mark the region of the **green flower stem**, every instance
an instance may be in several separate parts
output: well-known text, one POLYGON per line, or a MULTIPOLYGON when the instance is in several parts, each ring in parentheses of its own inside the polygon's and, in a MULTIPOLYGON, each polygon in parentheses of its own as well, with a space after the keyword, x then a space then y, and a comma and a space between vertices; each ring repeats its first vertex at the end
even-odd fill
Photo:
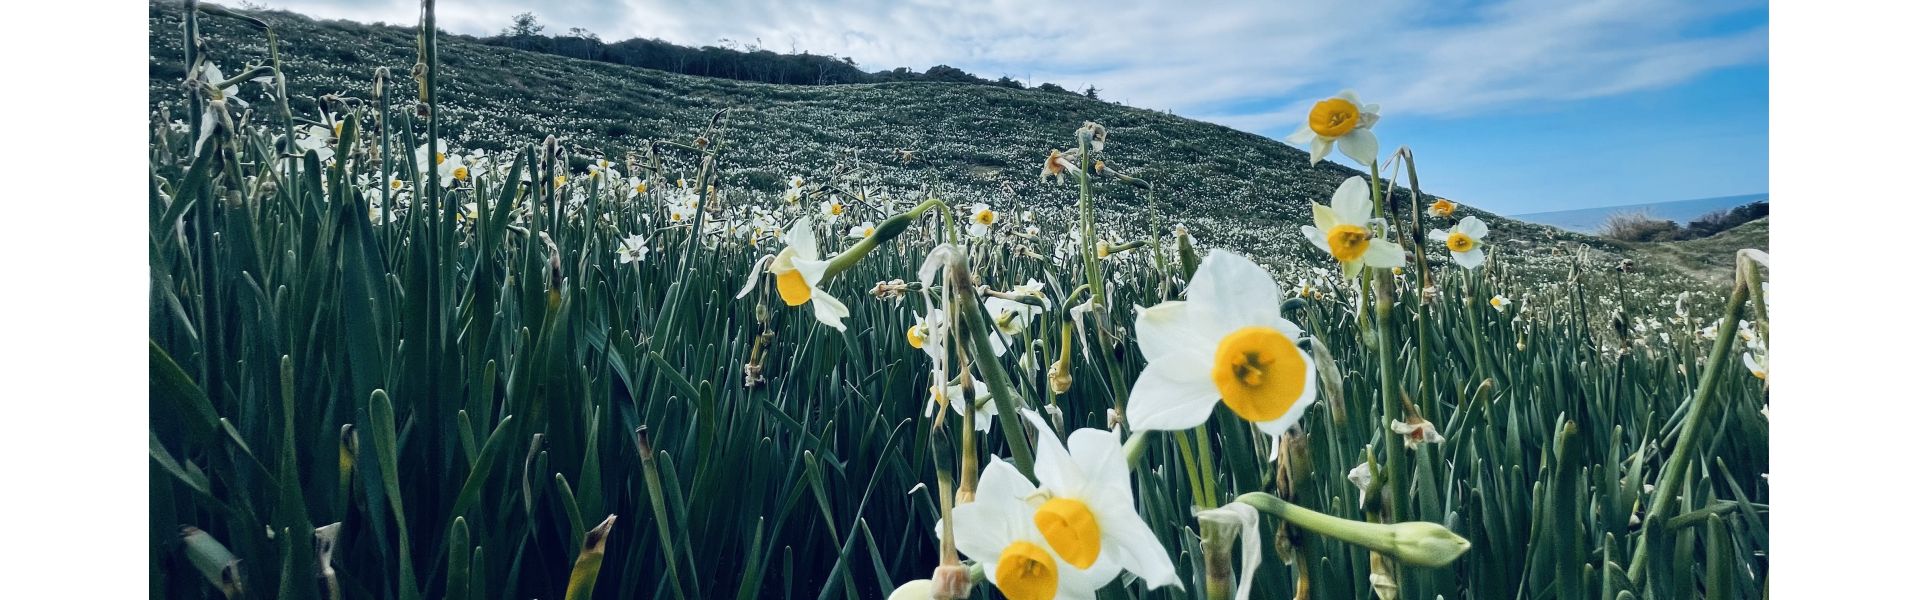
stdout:
MULTIPOLYGON (((949 284, 952 288, 953 309, 957 317, 959 335, 965 336, 969 351, 976 356, 993 357, 993 347, 988 332, 992 327, 991 321, 972 286, 965 257, 957 254, 948 266, 949 284)), ((1014 398, 1014 386, 999 362, 994 360, 980 360, 978 364, 999 414, 998 419, 1012 452, 1016 468, 1029 478, 1033 478, 1033 454, 1028 444, 1014 398)))
MULTIPOLYGON (((1662 471, 1644 522, 1660 528, 1664 520, 1675 508, 1675 498, 1703 428, 1707 413, 1714 407, 1712 394, 1721 376, 1736 334, 1740 310, 1749 297, 1749 287, 1736 284, 1730 294, 1711 354, 1690 404, 1678 438, 1662 471)), ((1645 538, 1635 549, 1628 573, 1629 580, 1637 587, 1644 578, 1648 544, 1645 538)))
MULTIPOLYGON (((1373 269, 1375 291, 1373 295, 1375 346, 1381 372, 1380 399, 1382 409, 1379 425, 1388 440, 1382 449, 1386 455, 1388 483, 1391 487, 1389 503, 1393 520, 1403 520, 1411 517, 1411 484, 1405 450, 1401 445, 1393 443, 1390 426, 1393 421, 1402 419, 1400 389, 1397 379, 1396 347, 1392 324, 1393 293, 1394 279, 1389 269, 1373 269)), ((1371 191, 1377 214, 1384 214, 1377 163, 1372 166, 1371 191)), ((1408 582, 1404 576, 1397 582, 1404 591, 1408 582)))
POLYGON ((1292 504, 1265 492, 1254 492, 1239 496, 1236 500, 1302 529, 1382 553, 1404 564, 1423 567, 1440 567, 1448 565, 1471 548, 1471 543, 1437 523, 1412 521, 1391 524, 1371 523, 1339 518, 1292 504))
POLYGON ((877 226, 874 233, 832 259, 821 281, 825 281, 852 267, 880 245, 897 237, 903 233, 929 209, 939 207, 945 215, 948 226, 952 227, 953 217, 943 202, 936 199, 928 199, 912 209, 889 218, 877 226))
POLYGON ((1200 480, 1202 487, 1196 488, 1204 497, 1207 502, 1206 508, 1214 508, 1219 506, 1219 497, 1216 470, 1216 465, 1211 447, 1211 438, 1206 424, 1202 423, 1193 431, 1198 453, 1198 458, 1201 467, 1200 480))
POLYGON ((1175 432, 1175 439, 1189 482, 1189 488, 1196 504, 1201 508, 1205 509, 1216 508, 1212 494, 1205 493, 1206 488, 1200 466, 1201 462, 1194 447, 1192 430, 1175 432))
POLYGON ((1412 201, 1408 211, 1411 231, 1407 237, 1411 238, 1418 271, 1418 287, 1414 292, 1420 300, 1416 305, 1417 341, 1419 352, 1419 365, 1420 381, 1416 393, 1424 410, 1434 415, 1432 374, 1429 332, 1431 325, 1431 308, 1424 296, 1425 290, 1433 285, 1430 266, 1426 253, 1425 237, 1422 233, 1419 180, 1412 150, 1403 146, 1398 152, 1407 170, 1412 201))

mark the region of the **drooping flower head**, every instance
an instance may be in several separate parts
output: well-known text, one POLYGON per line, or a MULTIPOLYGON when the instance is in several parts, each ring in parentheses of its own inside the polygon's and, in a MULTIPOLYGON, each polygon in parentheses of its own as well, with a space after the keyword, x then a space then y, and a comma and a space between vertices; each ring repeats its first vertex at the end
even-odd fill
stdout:
POLYGON ((1363 165, 1373 165, 1377 159, 1378 141, 1370 128, 1379 120, 1378 104, 1363 104, 1351 90, 1344 90, 1334 97, 1319 101, 1313 106, 1305 123, 1283 141, 1294 145, 1308 144, 1311 164, 1316 164, 1328 154, 1330 149, 1336 145, 1342 153, 1363 165))
POLYGON ((1363 177, 1353 176, 1344 181, 1334 194, 1330 206, 1313 203, 1314 225, 1302 226, 1302 231, 1310 243, 1333 256, 1342 266, 1346 278, 1353 278, 1363 266, 1383 268, 1402 267, 1405 263, 1404 251, 1399 245, 1374 236, 1371 227, 1371 194, 1363 177))
MULTIPOLYGON (((820 259, 813 226, 809 218, 803 216, 789 228, 784 236, 787 246, 769 260, 764 258, 766 272, 774 276, 777 294, 786 305, 793 307, 812 303, 817 320, 842 332, 846 329, 842 321, 851 312, 846 305, 819 287, 829 266, 829 261, 820 259)), ((754 272, 746 285, 735 298, 743 298, 755 288, 760 273, 754 272)))
POLYGON ((1443 244, 1451 254, 1454 261, 1464 268, 1471 269, 1476 268, 1484 263, 1484 252, 1481 248, 1481 240, 1488 234, 1488 228, 1481 220, 1473 216, 1468 216, 1448 230, 1444 231, 1437 229, 1430 231, 1429 239, 1443 244))
POLYGON ((1127 410, 1127 419, 1139 430, 1180 430, 1200 425, 1211 415, 1216 402, 1224 402, 1235 414, 1276 436, 1298 421, 1317 394, 1317 376, 1311 357, 1296 345, 1302 329, 1280 315, 1279 287, 1265 270, 1240 255, 1215 248, 1201 263, 1183 301, 1170 301, 1139 310, 1136 323, 1141 351, 1149 363, 1136 381, 1127 410))

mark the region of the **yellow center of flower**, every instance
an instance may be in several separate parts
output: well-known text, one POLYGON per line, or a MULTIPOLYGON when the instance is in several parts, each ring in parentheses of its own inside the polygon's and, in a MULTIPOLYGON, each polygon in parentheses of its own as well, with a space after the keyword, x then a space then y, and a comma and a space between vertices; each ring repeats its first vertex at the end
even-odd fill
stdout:
POLYGON ((1473 239, 1466 234, 1461 232, 1451 232, 1446 241, 1446 245, 1450 251, 1461 253, 1467 252, 1473 249, 1476 243, 1473 239))
POLYGON ((1341 98, 1331 98, 1318 102, 1311 110, 1308 121, 1310 128, 1319 136, 1337 138, 1348 133, 1358 125, 1360 118, 1359 108, 1353 103, 1341 98))
POLYGON ((390 188, 393 190, 399 190, 403 188, 404 184, 403 180, 397 179, 390 180, 390 188))
POLYGON ((831 215, 838 216, 842 214, 844 207, 841 203, 835 202, 830 205, 829 211, 831 215))
POLYGON ((455 180, 462 181, 467 181, 470 175, 467 167, 462 166, 454 168, 452 175, 455 180))
POLYGON ((789 306, 798 306, 806 303, 812 298, 812 289, 797 270, 791 270, 786 272, 777 274, 776 279, 777 289, 783 301, 789 306))
POLYGON ((1000 555, 995 574, 996 584, 1000 592, 1010 600, 1046 600, 1054 598, 1058 589, 1059 580, 1056 562, 1044 549, 1030 542, 1018 541, 1007 546, 1000 555))
POLYGON ((1357 225, 1344 224, 1335 226, 1326 232, 1328 246, 1332 255, 1340 262, 1351 262, 1360 258, 1365 252, 1369 243, 1369 233, 1363 228, 1357 225))
POLYGON ((983 225, 991 225, 997 220, 997 214, 990 210, 980 210, 975 215, 975 221, 983 225))
POLYGON ((637 183, 634 188, 637 194, 645 194, 647 191, 647 185, 644 183, 637 183))
POLYGON ((566 184, 568 180, 567 176, 563 175, 556 175, 554 178, 554 186, 561 186, 566 184))
POLYGON ((438 165, 442 163, 446 160, 445 153, 441 152, 436 152, 434 158, 434 164, 438 165))
POLYGON ((906 333, 906 337, 911 347, 918 349, 924 346, 928 333, 927 328, 923 325, 916 325, 909 328, 906 333))
POLYGON ((1449 217, 1457 207, 1455 203, 1442 199, 1436 201, 1431 204, 1430 209, 1433 214, 1442 217, 1449 217))
POLYGON ((1287 335, 1272 328, 1261 326, 1248 326, 1227 335, 1218 346, 1212 376, 1224 402, 1236 414, 1251 422, 1264 422, 1280 418, 1303 396, 1307 379, 1307 363, 1287 335))
POLYGON ((872 236, 875 230, 873 227, 866 227, 861 230, 861 236, 863 238, 872 236))
POLYGON ((337 137, 341 135, 343 130, 344 121, 337 121, 333 126, 333 134, 337 137))
POLYGON ((1490 300, 1490 304, 1495 308, 1499 308, 1503 307, 1506 303, 1505 299, 1499 297, 1495 297, 1490 300))
POLYGON ((1053 498, 1042 505, 1035 514, 1034 523, 1053 550, 1069 564, 1080 569, 1088 569, 1100 555, 1100 527, 1089 507, 1079 500, 1064 498, 1053 498))
POLYGON ((1096 252, 1097 258, 1106 259, 1110 254, 1110 247, 1108 243, 1103 241, 1096 244, 1096 252))

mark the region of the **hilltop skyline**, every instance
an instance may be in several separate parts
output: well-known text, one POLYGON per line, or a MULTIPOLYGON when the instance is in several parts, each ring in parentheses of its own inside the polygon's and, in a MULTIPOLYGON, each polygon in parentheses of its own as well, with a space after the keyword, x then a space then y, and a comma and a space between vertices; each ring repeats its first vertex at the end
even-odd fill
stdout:
MULTIPOLYGON (((1297 127, 1311 102, 1349 87, 1383 108, 1377 130, 1384 154, 1404 144, 1417 152, 1423 187, 1492 211, 1511 214, 1767 192, 1768 8, 1764 2, 1623 0, 1574 6, 1526 0, 1427 3, 1393 0, 1319 8, 1236 3, 1197 13, 1179 6, 1125 5, 1089 17, 1071 6, 1005 2, 942 6, 857 0, 773 4, 746 0, 697 3, 627 0, 550 3, 531 0, 479 0, 440 7, 445 29, 471 35, 495 35, 519 12, 535 12, 553 35, 581 26, 604 39, 655 38, 686 45, 753 44, 767 49, 851 57, 865 70, 952 65, 983 77, 1055 82, 1075 90, 1096 86, 1104 99, 1221 124, 1280 140, 1297 127)), ((417 19, 417 4, 408 0, 283 0, 265 5, 325 18, 408 23, 417 19)))

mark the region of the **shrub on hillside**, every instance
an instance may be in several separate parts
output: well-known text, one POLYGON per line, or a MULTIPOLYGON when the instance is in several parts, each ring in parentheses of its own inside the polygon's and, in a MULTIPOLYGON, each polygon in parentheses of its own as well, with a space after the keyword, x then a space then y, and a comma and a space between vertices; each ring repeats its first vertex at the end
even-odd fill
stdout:
POLYGON ((1710 212, 1688 223, 1686 227, 1678 232, 1676 239, 1693 239, 1709 237, 1751 221, 1767 216, 1769 212, 1769 203, 1762 201, 1758 201, 1730 209, 1710 212))
POLYGON ((1631 242, 1666 241, 1674 239, 1679 227, 1674 221, 1655 218, 1645 210, 1611 214, 1601 225, 1599 231, 1601 236, 1616 240, 1631 242))

